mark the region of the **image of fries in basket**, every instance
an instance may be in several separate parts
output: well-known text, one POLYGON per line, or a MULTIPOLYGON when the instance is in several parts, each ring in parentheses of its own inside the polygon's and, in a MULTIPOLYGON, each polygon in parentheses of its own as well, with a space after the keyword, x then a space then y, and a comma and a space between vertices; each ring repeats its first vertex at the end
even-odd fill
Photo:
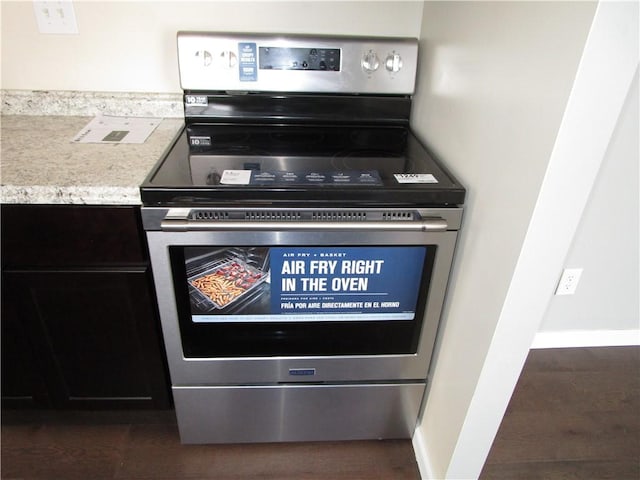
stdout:
POLYGON ((261 283, 266 274, 238 260, 232 260, 196 278, 190 279, 190 284, 199 291, 218 308, 224 308, 231 304, 260 283, 261 283))

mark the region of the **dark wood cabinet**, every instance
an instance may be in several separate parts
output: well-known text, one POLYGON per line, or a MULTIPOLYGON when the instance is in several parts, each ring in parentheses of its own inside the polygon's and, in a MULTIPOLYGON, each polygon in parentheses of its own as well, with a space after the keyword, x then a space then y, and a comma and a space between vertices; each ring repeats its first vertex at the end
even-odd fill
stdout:
POLYGON ((60 408, 165 408, 169 406, 169 388, 144 238, 139 226, 139 210, 135 207, 113 207, 2 205, 2 390, 3 406, 33 405, 60 408))
POLYGON ((6 407, 24 407, 49 406, 50 402, 43 378, 38 368, 29 337, 23 324, 15 311, 16 304, 11 299, 7 283, 3 275, 2 284, 1 333, 1 355, 2 405, 6 407))

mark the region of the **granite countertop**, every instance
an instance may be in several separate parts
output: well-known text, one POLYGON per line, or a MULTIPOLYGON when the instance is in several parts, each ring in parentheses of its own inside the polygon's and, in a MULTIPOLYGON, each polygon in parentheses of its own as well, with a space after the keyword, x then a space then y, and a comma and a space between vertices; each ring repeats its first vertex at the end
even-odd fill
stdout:
POLYGON ((1 119, 0 198, 1 203, 51 204, 134 205, 140 204, 139 186, 184 123, 182 118, 165 118, 143 144, 92 144, 72 143, 71 140, 93 117, 75 116, 2 115, 1 119))

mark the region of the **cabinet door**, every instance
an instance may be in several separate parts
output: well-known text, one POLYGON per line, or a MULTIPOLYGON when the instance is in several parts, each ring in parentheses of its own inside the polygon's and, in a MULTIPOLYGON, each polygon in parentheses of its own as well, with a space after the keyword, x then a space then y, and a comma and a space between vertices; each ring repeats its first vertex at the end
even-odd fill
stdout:
POLYGON ((145 267, 121 269, 13 270, 5 272, 4 281, 10 282, 17 314, 27 327, 54 406, 72 408, 111 408, 150 407, 163 408, 168 406, 168 390, 161 346, 154 323, 155 317, 150 296, 149 273, 145 267))
POLYGON ((49 401, 44 381, 37 366, 32 346, 25 328, 16 312, 16 307, 11 290, 6 281, 2 281, 1 317, 1 378, 2 406, 10 408, 48 406, 49 401))

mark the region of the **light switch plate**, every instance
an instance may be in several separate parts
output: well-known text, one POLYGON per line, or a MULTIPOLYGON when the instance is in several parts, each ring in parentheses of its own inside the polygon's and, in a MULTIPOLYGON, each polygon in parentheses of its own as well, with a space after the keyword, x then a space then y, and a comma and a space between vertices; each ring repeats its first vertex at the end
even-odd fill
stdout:
POLYGON ((34 11, 40 33, 47 34, 79 34, 78 30, 73 3, 71 0, 50 1, 39 1, 33 0, 34 11))

